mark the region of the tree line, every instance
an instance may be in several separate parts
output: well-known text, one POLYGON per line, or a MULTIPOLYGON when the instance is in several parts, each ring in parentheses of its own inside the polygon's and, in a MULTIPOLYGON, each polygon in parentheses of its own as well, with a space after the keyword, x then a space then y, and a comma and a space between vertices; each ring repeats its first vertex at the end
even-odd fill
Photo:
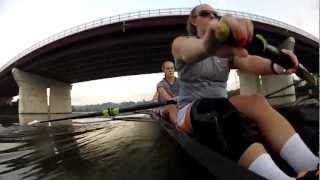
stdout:
POLYGON ((108 108, 119 107, 121 108, 135 105, 143 103, 147 102, 145 101, 147 100, 143 100, 141 101, 136 101, 138 102, 131 101, 118 103, 108 102, 100 104, 90 105, 84 105, 72 106, 72 112, 90 112, 101 111, 108 108))
MULTIPOLYGON (((108 108, 117 107, 125 107, 134 105, 146 102, 146 100, 141 100, 143 101, 136 101, 138 102, 130 101, 118 103, 108 102, 100 104, 90 105, 73 105, 72 108, 72 112, 90 112, 101 111, 108 108)), ((319 79, 317 78, 317 86, 303 85, 295 88, 296 98, 308 95, 316 99, 319 99, 319 85, 318 87, 319 82, 318 81, 319 79)), ((19 101, 15 101, 17 102, 12 102, 9 104, 0 104, 0 114, 14 114, 18 113, 18 107, 19 101)), ((237 90, 232 90, 228 92, 228 96, 231 97, 236 95, 240 95, 240 89, 235 89, 237 90)), ((298 80, 294 80, 295 83, 298 80)))

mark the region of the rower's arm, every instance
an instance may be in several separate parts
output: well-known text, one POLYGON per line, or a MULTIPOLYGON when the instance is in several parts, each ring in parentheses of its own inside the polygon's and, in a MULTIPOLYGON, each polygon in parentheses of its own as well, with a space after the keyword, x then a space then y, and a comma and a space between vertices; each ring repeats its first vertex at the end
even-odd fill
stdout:
MULTIPOLYGON (((198 62, 206 58, 206 57, 214 55, 219 55, 218 50, 222 48, 222 46, 217 40, 215 35, 215 31, 218 29, 222 28, 223 24, 218 21, 218 20, 215 19, 211 21, 204 34, 201 38, 193 37, 195 36, 188 37, 182 36, 178 37, 173 41, 172 46, 172 55, 173 55, 175 59, 184 61, 187 63, 193 63, 198 62)), ((227 54, 231 54, 229 49, 227 54)))
POLYGON ((243 57, 235 56, 233 62, 233 67, 259 75, 267 75, 274 74, 271 68, 271 60, 259 56, 249 55, 247 57, 243 57))
POLYGON ((158 90, 159 95, 160 99, 162 99, 166 101, 172 100, 173 97, 167 93, 165 89, 163 87, 159 87, 158 90))
POLYGON ((172 46, 172 54, 176 60, 182 60, 188 63, 191 63, 200 61, 204 59, 209 56, 205 49, 203 40, 201 39, 190 37, 178 37, 173 41, 172 46))
POLYGON ((209 24, 203 35, 201 38, 193 37, 184 37, 182 36, 178 37, 173 41, 171 50, 173 55, 176 60, 182 60, 188 63, 193 63, 198 62, 204 59, 209 56, 230 57, 234 55, 241 56, 246 56, 248 55, 247 51, 242 48, 246 45, 247 41, 246 39, 252 36, 253 28, 251 21, 244 20, 240 20, 234 17, 226 15, 228 16, 224 16, 219 20, 214 18, 209 24), (217 38, 220 37, 224 37, 223 30, 228 29, 234 34, 238 34, 240 28, 244 28, 246 33, 240 33, 241 37, 235 36, 237 41, 240 41, 241 47, 232 47, 222 43, 224 38, 217 38), (221 34, 221 36, 217 35, 221 34), (225 25, 228 24, 229 26, 225 25))

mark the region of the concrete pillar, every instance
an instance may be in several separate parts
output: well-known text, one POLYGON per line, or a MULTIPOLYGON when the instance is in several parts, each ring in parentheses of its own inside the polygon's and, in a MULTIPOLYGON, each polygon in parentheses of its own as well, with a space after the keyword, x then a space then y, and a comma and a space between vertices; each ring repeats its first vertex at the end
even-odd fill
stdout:
MULTIPOLYGON (((269 75, 267 76, 263 76, 261 77, 262 85, 262 91, 263 95, 267 95, 268 94, 276 91, 289 85, 293 84, 293 77, 288 75, 269 75)), ((276 94, 274 95, 276 96, 287 95, 292 94, 292 96, 280 97, 268 99, 269 103, 273 105, 278 105, 290 103, 294 103, 296 100, 295 93, 295 89, 293 85, 292 87, 291 87, 276 94)))
POLYGON ((261 89, 260 80, 259 76, 245 71, 239 70, 237 70, 237 73, 239 77, 240 83, 240 95, 254 95, 261 94, 261 89))
POLYGON ((70 93, 71 85, 51 79, 43 77, 22 71, 16 68, 15 67, 12 71, 13 76, 19 87, 19 113, 71 113, 71 100, 70 93), (48 104, 47 92, 47 88, 53 89, 53 96, 50 100, 50 104, 48 104), (63 94, 57 94, 61 92, 63 94), (53 99, 57 97, 59 99, 53 99), (50 109, 52 105, 52 110, 50 109))
POLYGON ((71 90, 71 86, 67 84, 57 84, 54 86, 50 86, 50 97, 49 101, 50 103, 49 112, 52 113, 61 113, 72 112, 71 101, 71 93, 70 95, 71 90))
MULTIPOLYGON (((238 70, 237 72, 239 76, 240 82, 240 95, 267 95, 293 83, 293 79, 292 76, 286 75, 274 75, 262 76, 260 77, 251 73, 246 72, 244 71, 238 70)), ((276 94, 275 93, 276 96, 281 95, 285 95, 292 94, 292 96, 280 97, 275 98, 267 99, 270 104, 275 105, 279 105, 284 104, 291 103, 295 102, 296 98, 294 94, 295 94, 295 87, 291 87, 287 89, 276 94)))
POLYGON ((47 89, 48 85, 46 81, 42 78, 38 76, 27 73, 15 68, 12 71, 13 76, 15 80, 19 87, 19 113, 48 113, 47 94, 47 89))

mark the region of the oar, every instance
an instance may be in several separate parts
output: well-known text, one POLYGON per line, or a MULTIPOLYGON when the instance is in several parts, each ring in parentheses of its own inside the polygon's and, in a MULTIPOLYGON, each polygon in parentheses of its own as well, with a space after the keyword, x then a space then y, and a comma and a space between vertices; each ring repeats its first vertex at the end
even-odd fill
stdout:
MULTIPOLYGON (((268 58, 278 64, 287 69, 291 67, 292 67, 292 62, 289 56, 286 54, 282 52, 277 48, 269 44, 268 43, 266 39, 260 34, 256 34, 253 39, 252 42, 245 47, 247 49, 249 53, 253 55, 257 55, 268 58)), ((234 43, 236 43, 228 25, 225 23, 223 23, 224 31, 215 33, 216 39, 221 43, 232 45, 237 45, 234 43)), ((309 84, 314 85, 316 85, 316 81, 315 79, 309 71, 300 63, 299 62, 298 68, 295 74, 302 79, 306 80, 309 84)))
POLYGON ((171 101, 161 102, 148 102, 131 106, 122 108, 118 107, 113 108, 109 108, 99 112, 95 112, 81 115, 67 117, 63 118, 53 119, 42 121, 35 120, 28 123, 28 125, 31 125, 39 123, 55 122, 60 121, 73 119, 77 119, 93 117, 102 116, 106 117, 115 116, 121 113, 132 112, 139 110, 149 109, 163 106, 171 104, 176 104, 176 101, 170 100, 171 101))

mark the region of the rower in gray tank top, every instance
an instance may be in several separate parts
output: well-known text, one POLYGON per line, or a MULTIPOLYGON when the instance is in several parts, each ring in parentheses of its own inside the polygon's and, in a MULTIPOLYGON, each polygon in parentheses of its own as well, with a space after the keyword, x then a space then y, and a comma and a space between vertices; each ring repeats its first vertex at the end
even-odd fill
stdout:
POLYGON ((179 110, 188 104, 198 99, 206 97, 207 98, 214 98, 223 97, 227 98, 226 82, 227 82, 230 69, 231 60, 227 58, 223 58, 212 56, 196 63, 186 63, 182 60, 175 60, 176 70, 177 70, 180 81, 178 108, 179 110))
MULTIPOLYGON (((164 77, 157 85, 157 89, 161 88, 160 87, 164 88, 167 93, 172 97, 177 97, 179 93, 178 94, 179 88, 179 80, 178 78, 174 78, 176 79, 174 84, 170 84, 164 77)), ((160 97, 160 94, 158 97, 158 102, 165 102, 168 101, 160 97)))

